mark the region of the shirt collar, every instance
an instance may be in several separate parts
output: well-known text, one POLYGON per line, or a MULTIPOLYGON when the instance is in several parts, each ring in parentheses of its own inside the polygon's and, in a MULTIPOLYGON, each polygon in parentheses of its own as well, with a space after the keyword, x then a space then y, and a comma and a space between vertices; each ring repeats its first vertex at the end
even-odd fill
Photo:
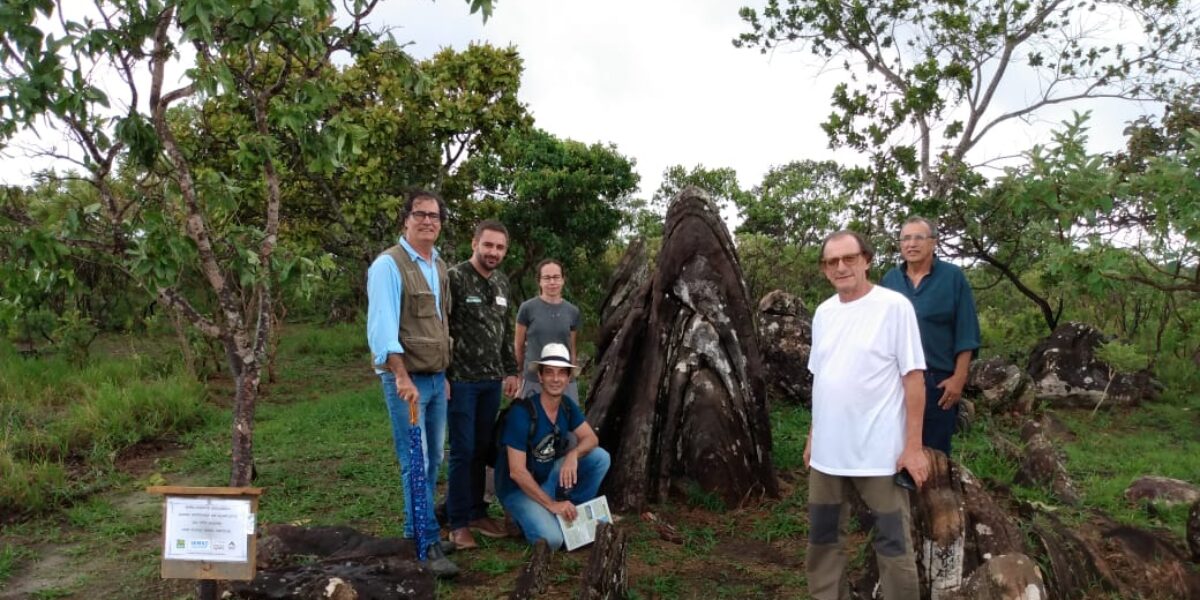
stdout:
POLYGON ((420 260, 426 262, 436 262, 440 253, 436 247, 432 248, 431 260, 427 261, 415 250, 402 235, 399 240, 399 245, 406 251, 410 258, 414 261, 420 260))
MULTIPOLYGON (((938 256, 935 253, 932 257, 929 276, 931 276, 937 269, 940 262, 941 262, 938 256)), ((902 271, 905 273, 906 277, 908 273, 908 264, 905 260, 900 263, 902 271)))

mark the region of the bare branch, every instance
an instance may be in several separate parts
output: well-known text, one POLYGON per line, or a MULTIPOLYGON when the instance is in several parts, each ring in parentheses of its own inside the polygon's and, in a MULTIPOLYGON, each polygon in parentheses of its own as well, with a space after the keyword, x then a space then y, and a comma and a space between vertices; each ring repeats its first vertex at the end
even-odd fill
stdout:
POLYGON ((201 314, 195 308, 176 288, 159 287, 157 291, 158 298, 165 305, 179 313, 201 332, 215 339, 221 339, 223 334, 219 326, 201 314))

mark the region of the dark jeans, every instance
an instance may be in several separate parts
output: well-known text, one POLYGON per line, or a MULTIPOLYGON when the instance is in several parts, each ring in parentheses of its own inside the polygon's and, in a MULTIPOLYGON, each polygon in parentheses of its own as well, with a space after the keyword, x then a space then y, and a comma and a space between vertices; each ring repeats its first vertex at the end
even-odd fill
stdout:
POLYGON ((447 496, 447 516, 451 530, 466 527, 469 522, 487 516, 487 505, 484 500, 486 465, 483 458, 487 448, 494 443, 493 430, 500 402, 502 381, 496 380, 466 382, 452 381, 448 413, 450 446, 449 477, 447 496))
POLYGON ((951 454, 951 439, 956 430, 959 407, 958 403, 949 409, 942 409, 938 404, 944 390, 936 386, 950 377, 953 373, 931 369, 924 372, 926 395, 926 403, 923 424, 923 445, 944 452, 948 458, 951 454))

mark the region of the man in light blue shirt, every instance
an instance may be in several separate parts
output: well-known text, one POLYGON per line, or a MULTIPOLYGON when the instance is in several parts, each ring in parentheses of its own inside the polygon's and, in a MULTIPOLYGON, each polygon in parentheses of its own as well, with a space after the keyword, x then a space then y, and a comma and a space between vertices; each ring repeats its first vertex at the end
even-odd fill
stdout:
POLYGON ((410 193, 404 207, 404 235, 399 242, 376 258, 369 269, 367 286, 368 300, 367 334, 375 371, 379 375, 392 424, 395 449, 400 464, 405 503, 404 537, 415 538, 415 528, 423 528, 427 539, 432 541, 428 549, 429 567, 438 577, 449 577, 458 573, 458 567, 447 558, 439 541, 440 527, 431 509, 424 515, 413 515, 412 491, 408 487, 409 455, 410 405, 416 405, 424 439, 426 471, 426 507, 434 507, 433 492, 442 458, 446 431, 447 403, 445 371, 450 361, 448 270, 435 247, 445 213, 444 203, 437 195, 425 190, 410 193))

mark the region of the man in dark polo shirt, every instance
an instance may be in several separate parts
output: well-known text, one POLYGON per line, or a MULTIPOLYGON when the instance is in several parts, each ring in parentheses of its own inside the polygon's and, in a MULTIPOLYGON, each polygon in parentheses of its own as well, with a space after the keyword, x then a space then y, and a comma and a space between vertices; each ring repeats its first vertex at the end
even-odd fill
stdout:
POLYGON ((938 232, 933 222, 921 217, 911 217, 903 224, 899 239, 901 253, 905 262, 888 271, 881 280, 882 285, 905 295, 913 303, 917 316, 927 368, 925 372, 926 403, 923 432, 923 442, 925 446, 940 450, 949 456, 951 452, 951 439, 956 427, 960 401, 968 374, 969 364, 980 346, 980 330, 972 290, 961 269, 954 265, 939 260, 934 254, 938 232))
POLYGON ((507 535, 504 524, 488 517, 484 499, 486 467, 484 456, 494 444, 493 431, 502 393, 514 398, 518 385, 518 369, 513 347, 515 303, 511 296, 509 280, 498 268, 508 249, 508 231, 499 221, 485 220, 477 225, 472 241, 472 257, 449 269, 449 282, 452 299, 450 333, 454 341, 449 375, 451 386, 449 405, 450 458, 447 509, 451 540, 459 550, 478 547, 471 531, 493 538, 507 535))

